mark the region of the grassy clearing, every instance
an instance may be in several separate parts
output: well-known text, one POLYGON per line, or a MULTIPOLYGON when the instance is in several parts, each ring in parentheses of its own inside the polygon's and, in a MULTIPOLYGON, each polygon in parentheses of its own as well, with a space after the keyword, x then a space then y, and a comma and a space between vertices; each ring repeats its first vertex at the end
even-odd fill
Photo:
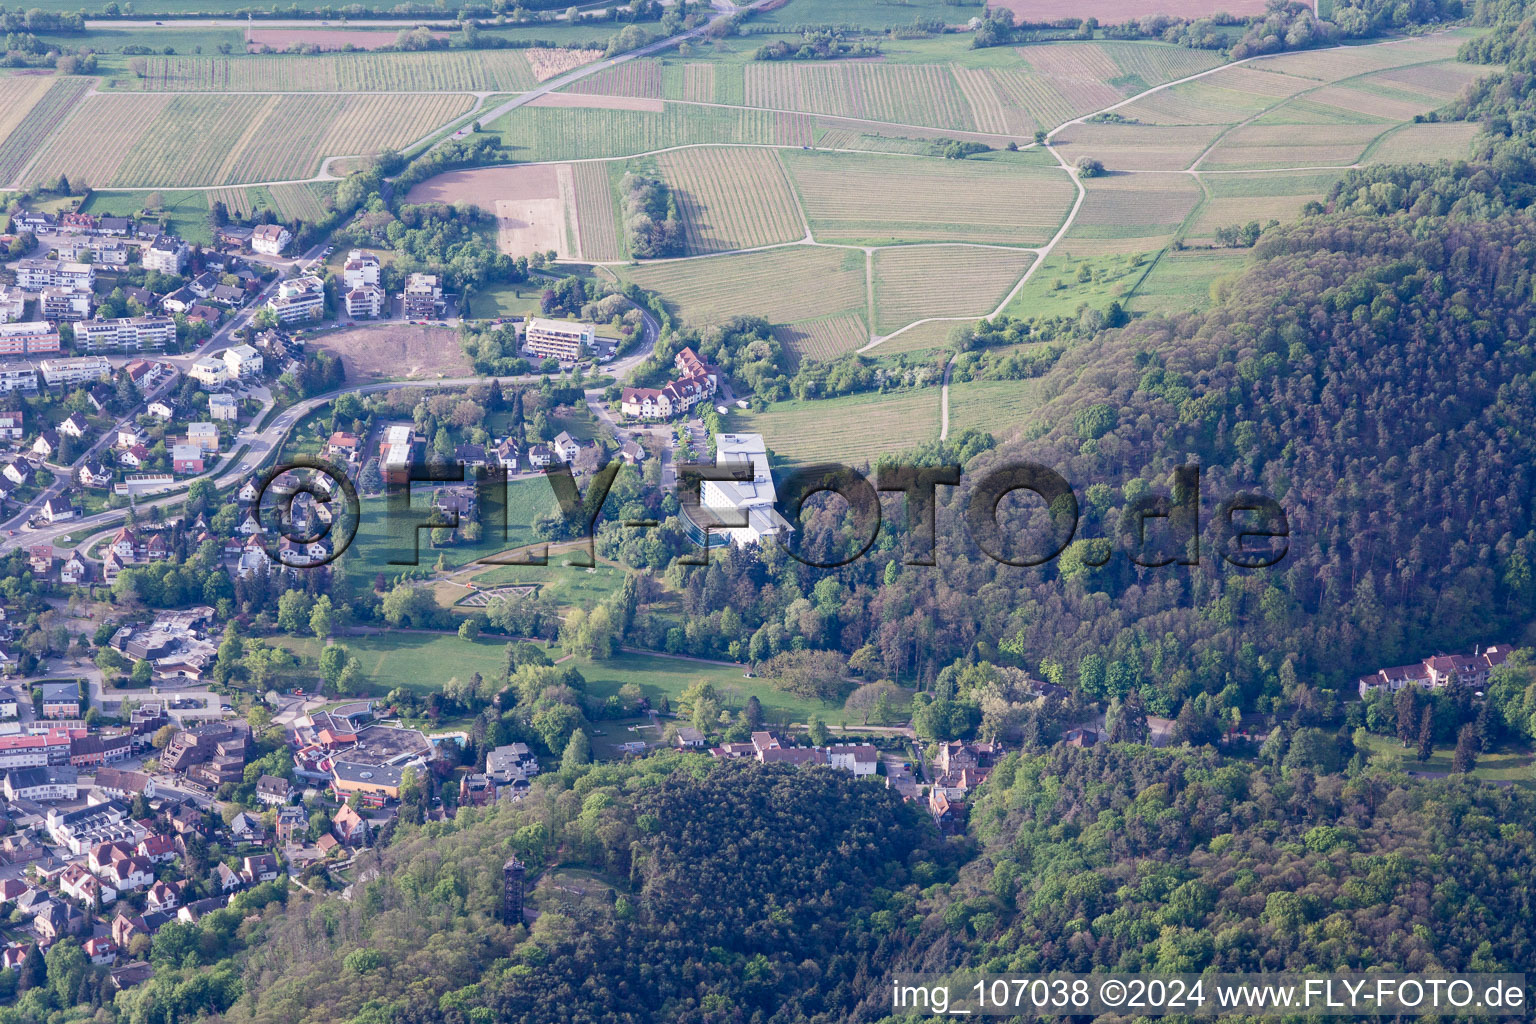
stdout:
MULTIPOLYGON (((1374 764, 1411 773, 1450 774, 1453 762, 1454 747, 1436 748, 1427 761, 1418 761, 1416 749, 1405 748, 1393 738, 1371 734, 1366 738, 1366 748, 1374 764)), ((1487 783, 1513 784, 1526 788, 1536 788, 1536 757, 1528 750, 1513 748, 1479 754, 1470 778, 1487 783)))
POLYGON ((804 229, 782 166, 773 150, 756 148, 708 148, 688 149, 662 154, 656 160, 660 176, 671 188, 680 206, 687 253, 695 255, 788 242, 803 238, 804 229))
POLYGON ((999 305, 1036 257, 1031 252, 967 246, 925 246, 875 250, 874 279, 877 333, 888 333, 915 320, 936 317, 989 315, 999 305))
POLYGON ((946 350, 951 348, 948 339, 951 332, 962 323, 955 321, 934 321, 914 326, 884 341, 869 354, 879 356, 910 352, 925 352, 933 350, 946 350))
POLYGON ((1137 287, 1128 305, 1129 310, 1139 313, 1170 314, 1204 309, 1212 303, 1211 286, 1218 278, 1240 271, 1247 261, 1247 250, 1195 250, 1165 253, 1137 287))
POLYGON ((771 452, 778 458, 796 464, 837 461, 854 466, 884 454, 903 452, 938 437, 940 396, 937 387, 880 394, 862 394, 818 401, 791 401, 776 403, 763 412, 731 412, 731 429, 762 433, 771 452))
MULTIPOLYGON (((357 534, 346 555, 349 570, 371 577, 377 573, 394 574, 417 566, 391 563, 398 560, 408 562, 412 556, 414 522, 431 522, 429 510, 431 484, 413 484, 409 516, 390 517, 386 498, 362 498, 357 534)), ((507 529, 504 537, 499 524, 485 523, 482 540, 474 544, 460 542, 438 550, 431 547, 430 530, 419 530, 418 567, 431 567, 441 554, 447 567, 456 567, 537 541, 532 528, 536 518, 553 510, 555 502, 548 483, 541 478, 510 482, 506 488, 507 511, 507 529)))
POLYGON ((1123 301, 1146 271, 1154 253, 1097 253, 1090 256, 1077 247, 1064 244, 1056 248, 1004 310, 1005 314, 1019 317, 1074 315, 1084 306, 1103 309, 1114 301, 1123 301))
POLYGON ((737 315, 758 315, 777 323, 791 323, 847 314, 862 316, 867 305, 864 254, 860 251, 808 246, 791 246, 762 252, 658 263, 620 270, 621 275, 647 289, 657 291, 684 320, 693 325, 716 323, 737 315))
POLYGON ((1044 153, 995 153, 958 162, 918 157, 790 151, 782 154, 817 240, 880 244, 929 241, 982 242, 1017 245, 1043 245, 1062 222, 1075 194, 1067 176, 1044 153))
POLYGON ((841 706, 788 694, 759 679, 747 679, 741 667, 689 661, 656 655, 622 652, 618 657, 600 662, 578 658, 566 663, 574 666, 587 681, 588 693, 603 697, 614 694, 626 683, 637 684, 655 706, 663 695, 673 702, 686 690, 702 680, 714 684, 727 707, 740 708, 753 695, 757 695, 769 719, 776 722, 807 721, 810 715, 819 713, 825 716, 841 712, 841 706))

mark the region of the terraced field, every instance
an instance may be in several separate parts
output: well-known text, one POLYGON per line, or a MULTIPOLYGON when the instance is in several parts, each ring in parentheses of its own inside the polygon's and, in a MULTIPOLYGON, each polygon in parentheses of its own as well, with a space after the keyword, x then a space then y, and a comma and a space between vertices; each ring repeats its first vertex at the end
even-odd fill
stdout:
POLYGON ((678 201, 683 222, 687 254, 696 255, 794 241, 804 237, 804 228, 783 170, 773 150, 754 148, 708 148, 685 149, 662 154, 656 159, 661 178, 668 183, 678 201))
POLYGON ((620 242, 608 165, 598 162, 584 162, 573 165, 577 208, 578 242, 582 259, 603 262, 620 260, 625 256, 620 242))
POLYGON ((948 161, 929 158, 789 151, 782 154, 816 238, 823 241, 858 241, 870 244, 929 241, 982 242, 1025 246, 1043 244, 1059 226, 1076 194, 1067 177, 1045 154, 1008 154, 1008 158, 948 161))
POLYGON ((63 121, 92 84, 92 79, 76 77, 55 78, 24 76, 9 76, 0 98, 5 104, 0 110, 0 120, 6 127, 5 135, 0 136, 0 184, 16 183, 31 158, 48 137, 63 121), (37 82, 44 83, 40 91, 37 82))
POLYGON ((975 127, 965 97, 948 68, 938 65, 862 63, 760 62, 746 66, 744 103, 748 106, 799 111, 963 131, 975 127))
POLYGON ((880 455, 905 451, 938 437, 940 396, 938 387, 881 394, 864 394, 818 401, 777 403, 762 413, 733 413, 730 418, 731 429, 762 433, 771 453, 798 464, 833 461, 855 466, 877 459, 880 455))
POLYGON ((875 250, 873 259, 876 331, 882 335, 921 318, 987 316, 999 305, 1036 257, 1031 252, 969 246, 917 246, 875 250))
POLYGON ((502 134, 505 144, 522 160, 557 160, 628 156, 684 145, 779 144, 778 115, 771 111, 705 107, 667 102, 661 112, 585 108, 521 107, 486 127, 502 134))
POLYGON ((720 322, 735 315, 758 315, 778 324, 790 324, 848 314, 862 317, 867 301, 865 258, 862 252, 811 246, 793 246, 761 252, 655 263, 620 270, 621 277, 658 292, 686 323, 697 326, 720 322))
POLYGON ((311 91, 320 92, 371 91, 375 92, 468 91, 520 92, 538 84, 525 50, 477 50, 471 51, 407 53, 401 52, 290 56, 196 57, 192 56, 147 57, 142 86, 151 91, 311 91))

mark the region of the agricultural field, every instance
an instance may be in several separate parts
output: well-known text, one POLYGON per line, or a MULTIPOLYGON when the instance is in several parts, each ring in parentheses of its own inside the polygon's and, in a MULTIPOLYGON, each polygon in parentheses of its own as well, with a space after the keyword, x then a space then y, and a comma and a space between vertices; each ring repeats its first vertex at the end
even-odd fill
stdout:
POLYGON ((656 159, 657 169, 678 202, 683 223, 686 253, 696 255, 795 241, 804 237, 805 229, 783 169, 774 151, 760 148, 707 148, 688 148, 659 155, 656 159))
POLYGON ((1168 173, 1116 174, 1084 180, 1086 196, 1063 243, 1075 251, 1120 252, 1142 252, 1165 246, 1202 198, 1200 185, 1191 175, 1168 173))
POLYGON ((1467 157, 1473 139, 1480 127, 1476 122, 1415 123, 1406 125, 1381 137, 1366 151, 1365 158, 1371 162, 1392 163, 1410 163, 1443 159, 1458 159, 1467 157))
POLYGON ((847 314, 811 321, 806 321, 775 327, 774 334, 795 365, 806 359, 824 361, 831 360, 861 347, 870 340, 867 326, 862 316, 847 314))
POLYGON ((538 84, 526 49, 409 53, 405 52, 316 55, 277 55, 229 57, 146 57, 141 87, 151 91, 226 91, 405 92, 521 92, 538 84))
POLYGON ((964 96, 949 68, 933 65, 906 65, 856 62, 758 62, 744 68, 744 102, 746 106, 798 111, 943 129, 966 130, 976 128, 964 96))
POLYGON ((624 257, 618 228, 613 185, 608 164, 589 161, 573 164, 578 228, 578 245, 582 259, 589 261, 618 261, 624 257))
POLYGON ((989 316, 1001 303, 1035 259, 1033 252, 986 247, 949 245, 896 247, 875 250, 873 258, 876 333, 885 334, 920 319, 939 317, 989 316))
POLYGON ((1009 380, 1005 381, 956 381, 951 384, 949 404, 949 435, 972 427, 1000 437, 1027 424, 1040 403, 1038 380, 1009 380))
POLYGON ((515 257, 553 250, 566 259, 574 257, 579 228, 574 229, 570 219, 576 214, 576 188, 573 167, 568 164, 530 164, 471 168, 437 175, 413 187, 406 197, 410 203, 469 203, 496 217, 498 250, 515 257))
POLYGON ((1200 163, 1201 170, 1347 166, 1358 161, 1366 148, 1384 130, 1381 124, 1359 125, 1342 124, 1329 126, 1325 133, 1316 126, 1251 124, 1238 127, 1222 138, 1200 163))
MULTIPOLYGON (((1073 17, 1095 17, 1103 24, 1114 24, 1170 11, 1168 4, 1159 0, 1086 0, 1072 5, 1070 12, 1073 17)), ((1262 15, 1266 10, 1264 0, 1184 0, 1175 10, 1179 16, 1191 19, 1206 17, 1223 12, 1237 16, 1262 15)), ((1062 17, 1064 10, 1056 0, 990 0, 990 5, 1011 10, 1018 21, 1049 24, 1062 17)))
POLYGON ((269 191, 281 216, 287 221, 300 221, 312 223, 322 218, 325 214, 325 208, 322 204, 322 192, 312 184, 296 183, 271 185, 269 191))
POLYGON ((1071 164, 1084 157, 1099 159, 1108 170, 1173 171, 1185 169, 1196 160, 1224 129, 1220 126, 1151 126, 1135 124, 1085 123, 1071 125, 1053 138, 1053 143, 1066 161, 1071 164))
POLYGON ((276 209, 276 202, 272 200, 270 191, 260 187, 229 187, 207 190, 206 196, 210 210, 215 203, 221 203, 232 217, 245 218, 260 209, 276 209))
POLYGON ((1204 174, 1202 178, 1209 195, 1186 232, 1185 238, 1193 243, 1209 242, 1219 227, 1242 225, 1255 220, 1262 225, 1272 218, 1286 223, 1298 216, 1302 207, 1309 201, 1325 201, 1329 190, 1344 172, 1340 171, 1303 171, 1268 174, 1224 173, 1204 174))
POLYGON ((738 315, 761 316, 777 324, 790 324, 846 314, 862 317, 867 307, 866 259, 861 251, 817 246, 791 246, 760 252, 652 263, 619 271, 623 278, 660 294, 686 323, 695 326, 717 323, 738 315))
POLYGON ((1133 312, 1167 315, 1204 309, 1212 303, 1211 287, 1221 278, 1239 272, 1247 262, 1247 250, 1216 249, 1164 253, 1136 289, 1128 305, 1133 312))
POLYGON ((1303 91, 1316 88, 1319 83, 1305 78, 1257 70, 1251 65, 1221 69, 1203 77, 1152 93, 1116 110, 1116 114, 1143 124, 1156 125, 1227 125, 1239 123, 1303 91))
POLYGON ((482 127, 501 134, 504 144, 518 160, 533 161, 631 156, 684 145, 780 144, 780 116, 771 111, 706 107, 666 102, 660 112, 636 111, 583 107, 524 106, 482 127))
POLYGON ((1250 66, 1260 70, 1313 79, 1319 82, 1333 82, 1377 71, 1452 60, 1462 42, 1473 36, 1476 32, 1463 29, 1383 42, 1285 53, 1267 57, 1253 62, 1250 66))
POLYGON ((1059 227, 1076 194, 1067 176, 1041 153, 1000 154, 960 161, 913 157, 789 151, 782 155, 817 240, 880 244, 933 241, 976 242, 1026 246, 1044 244, 1059 227))
POLYGON ((423 125, 440 124, 469 109, 470 97, 455 95, 196 95, 156 96, 121 94, 90 96, 69 123, 39 155, 31 173, 55 176, 62 172, 93 184, 148 187, 207 186, 307 178, 316 173, 324 156, 369 153, 413 142, 423 125), (137 131, 122 131, 124 125, 137 125, 137 131))
POLYGON ((29 160, 46 139, 65 119, 75 105, 91 86, 92 79, 74 77, 60 78, 14 75, 6 78, 4 91, 0 91, 0 100, 4 105, 0 112, 0 126, 5 129, 0 146, 0 185, 17 184, 29 160), (38 82, 46 83, 39 89, 38 82))
POLYGON ((962 321, 934 320, 916 324, 884 339, 867 354, 877 357, 912 352, 927 352, 935 350, 946 350, 952 347, 949 343, 949 337, 956 327, 964 325, 962 321))
POLYGON ((792 463, 840 462, 854 467, 875 460, 881 455, 899 453, 939 438, 940 389, 933 387, 884 393, 862 394, 809 402, 791 401, 776 403, 763 412, 731 412, 729 429, 762 433, 773 457, 792 463))

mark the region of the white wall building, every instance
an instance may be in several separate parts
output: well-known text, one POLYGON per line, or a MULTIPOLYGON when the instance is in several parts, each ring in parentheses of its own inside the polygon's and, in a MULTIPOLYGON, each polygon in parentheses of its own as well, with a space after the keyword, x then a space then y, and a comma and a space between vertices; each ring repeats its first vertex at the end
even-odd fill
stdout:
POLYGON ((766 537, 777 536, 793 530, 792 525, 780 515, 775 507, 776 494, 769 467, 766 447, 761 434, 725 434, 716 435, 716 466, 749 465, 752 471, 751 481, 702 481, 701 486, 701 505, 727 523, 745 523, 738 526, 723 526, 710 531, 729 538, 732 543, 743 545, 758 544, 766 537))

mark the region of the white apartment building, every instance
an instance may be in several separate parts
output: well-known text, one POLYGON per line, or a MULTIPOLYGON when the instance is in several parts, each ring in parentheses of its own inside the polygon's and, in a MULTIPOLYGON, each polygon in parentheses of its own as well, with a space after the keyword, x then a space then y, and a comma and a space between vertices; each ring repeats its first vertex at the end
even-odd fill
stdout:
POLYGON ((70 387, 90 381, 111 379, 112 366, 105 357, 93 355, 87 356, 58 358, 41 360, 39 367, 48 386, 61 386, 70 387))
POLYGON ((248 344, 241 344, 225 350, 223 357, 228 376, 232 379, 242 379, 260 378, 264 368, 264 358, 258 351, 248 344))
POLYGON ((176 337, 176 325, 172 318, 147 316, 83 322, 74 327, 77 344, 87 352, 106 351, 135 351, 161 348, 176 337))
POLYGON ((282 324, 305 320, 319 319, 324 313, 324 286, 320 278, 310 275, 300 276, 280 282, 279 291, 268 300, 268 305, 282 324))
POLYGON ((414 273, 409 276, 403 292, 404 315, 408 319, 431 319, 436 315, 438 306, 442 303, 442 292, 439 278, 435 275, 414 273))
POLYGON ((44 321, 0 323, 0 356, 11 356, 56 353, 60 350, 59 334, 54 326, 44 321))
POLYGON ((232 422, 238 420, 238 404, 234 396, 224 393, 217 393, 209 396, 209 411, 212 421, 228 421, 232 422))
POLYGON ((348 290, 369 286, 377 287, 380 283, 381 263, 374 253, 363 250, 355 249, 350 251, 343 268, 343 281, 348 290))
POLYGON ((0 286, 0 324, 7 323, 20 320, 24 314, 26 295, 20 288, 12 288, 5 286, 0 286))
POLYGON ((40 303, 44 319, 53 322, 73 322, 89 319, 92 308, 92 292, 88 290, 58 286, 51 286, 43 289, 40 294, 40 303))
POLYGON ((224 384, 228 378, 227 368, 224 361, 215 357, 203 357, 194 362, 188 373, 189 378, 197 381, 206 390, 212 390, 224 384))
POLYGON ((293 236, 287 228, 278 224, 260 225, 253 229, 250 246, 254 252, 275 256, 280 255, 291 241, 293 236))
POLYGON ((43 259, 22 259, 16 264, 16 286, 29 291, 36 291, 49 287, 63 287, 89 289, 94 288, 96 271, 94 265, 43 259))
POLYGON ((189 249, 184 242, 175 236, 162 234, 158 236, 143 250, 142 263, 145 268, 167 274, 180 274, 188 257, 189 249))

